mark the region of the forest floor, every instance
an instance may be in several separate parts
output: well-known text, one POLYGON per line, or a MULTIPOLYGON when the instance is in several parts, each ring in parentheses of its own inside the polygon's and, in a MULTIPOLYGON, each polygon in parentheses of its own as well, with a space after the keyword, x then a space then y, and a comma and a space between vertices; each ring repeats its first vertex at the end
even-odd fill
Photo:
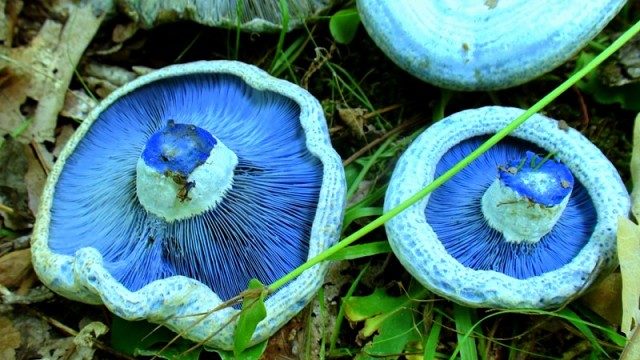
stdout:
MULTIPOLYGON (((124 359, 147 355, 165 358, 213 359, 228 356, 200 349, 185 354, 183 342, 163 353, 158 350, 172 335, 162 330, 151 339, 143 337, 154 327, 145 323, 128 323, 113 317, 106 308, 73 302, 50 292, 39 283, 30 263, 29 241, 45 179, 62 147, 95 103, 123 84, 152 69, 198 60, 234 59, 253 64, 308 89, 323 105, 333 144, 344 161, 348 182, 356 191, 348 206, 356 204, 355 199, 369 198, 366 211, 354 212, 343 236, 355 231, 382 212, 382 196, 396 161, 412 137, 433 122, 458 111, 490 105, 512 106, 527 109, 640 18, 640 2, 631 3, 588 47, 554 71, 513 89, 488 92, 454 92, 431 86, 402 71, 379 50, 360 25, 349 44, 337 44, 329 29, 329 15, 285 35, 283 53, 275 53, 281 35, 238 32, 234 29, 216 29, 184 21, 142 30, 121 13, 103 21, 78 12, 75 1, 29 2, 9 0, 0 19, 0 263, 0 359, 124 359), (80 22, 72 28, 70 13, 80 22)), ((425 358, 425 346, 432 343, 435 358, 490 359, 590 359, 619 358, 627 341, 619 327, 622 312, 620 271, 607 276, 593 291, 559 311, 519 313, 465 308, 431 294, 415 300, 404 290, 418 287, 385 245, 375 255, 333 262, 326 284, 314 302, 269 340, 263 357, 267 359, 328 358, 425 358), (385 325, 345 320, 344 303, 366 308, 376 293, 393 304, 382 314, 398 321, 385 325), (379 354, 386 349, 396 349, 384 356, 379 354)), ((633 122, 640 109, 640 76, 623 85, 615 74, 630 74, 621 55, 615 55, 586 80, 564 93, 542 111, 546 116, 563 121, 589 138, 613 163, 630 190, 632 185, 630 167, 633 122)), ((387 240, 381 227, 361 239, 358 243, 375 243, 387 240)), ((625 49, 625 55, 640 60, 640 40, 636 39, 625 49)))

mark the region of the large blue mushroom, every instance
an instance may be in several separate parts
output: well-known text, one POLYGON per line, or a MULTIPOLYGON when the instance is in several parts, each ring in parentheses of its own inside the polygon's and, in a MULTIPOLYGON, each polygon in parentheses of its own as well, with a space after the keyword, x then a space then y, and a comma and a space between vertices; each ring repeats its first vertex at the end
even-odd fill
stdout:
MULTIPOLYGON (((557 121, 535 114, 509 136, 497 144, 438 188, 426 198, 401 213, 386 224, 389 240, 394 253, 411 274, 432 291, 460 303, 472 306, 507 308, 542 308, 559 306, 581 293, 595 280, 602 270, 609 269, 615 264, 615 235, 619 216, 627 216, 630 206, 628 194, 615 168, 598 149, 577 131, 561 127, 557 121)), ((417 138, 399 160, 386 194, 385 210, 391 209, 417 192, 474 150, 489 136, 501 129, 523 112, 519 108, 485 107, 456 113, 433 125, 417 138)))
POLYGON ((623 6, 626 0, 598 0, 584 1, 566 0, 532 1, 510 0, 421 1, 403 0, 386 1, 368 0, 357 0, 357 6, 366 30, 381 50, 399 66, 413 75, 437 86, 458 90, 490 90, 507 88, 527 82, 557 67, 569 59, 599 33, 623 6))
MULTIPOLYGON (((171 66, 142 77, 122 87, 105 99, 79 127, 59 158, 46 184, 32 242, 33 264, 41 280, 53 290, 71 299, 96 304, 103 303, 114 313, 129 320, 144 319, 164 324, 189 338, 217 348, 232 349, 233 318, 239 310, 232 307, 198 317, 243 291, 252 277, 268 285, 332 244, 338 238, 345 199, 345 181, 340 159, 331 146, 321 106, 308 92, 286 81, 275 79, 256 67, 232 61, 202 62, 171 66)), ((259 324, 251 343, 263 341, 305 306, 322 283, 326 265, 314 267, 266 299, 267 318, 259 324)))

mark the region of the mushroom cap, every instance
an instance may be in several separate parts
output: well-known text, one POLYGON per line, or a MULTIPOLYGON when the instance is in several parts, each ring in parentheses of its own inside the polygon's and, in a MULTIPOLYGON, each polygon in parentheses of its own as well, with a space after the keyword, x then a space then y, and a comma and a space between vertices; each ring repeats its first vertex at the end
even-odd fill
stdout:
MULTIPOLYGON (((282 16, 279 1, 259 0, 224 1, 218 0, 173 0, 169 1, 157 0, 116 0, 120 9, 146 28, 150 28, 158 24, 182 20, 190 20, 204 25, 218 27, 239 27, 243 30, 255 32, 272 32, 279 31, 282 27, 282 16)), ((300 26, 313 16, 317 16, 332 6, 337 1, 333 0, 286 0, 289 16, 288 28, 292 29, 300 26)))
MULTIPOLYGON (((331 145, 322 108, 316 99, 305 90, 289 82, 275 78, 256 67, 233 61, 202 61, 170 66, 141 77, 116 90, 98 105, 76 131, 62 152, 47 180, 32 238, 33 265, 41 281, 54 291, 71 299, 93 304, 103 304, 120 317, 131 320, 145 319, 168 327, 190 339, 217 348, 232 349, 235 320, 239 310, 233 307, 214 312, 207 316, 194 316, 211 310, 244 288, 259 269, 284 268, 274 272, 276 278, 330 246, 339 237, 346 196, 346 184, 341 160, 331 145), (148 138, 166 124, 165 114, 182 113, 188 122, 205 129, 195 128, 195 136, 204 142, 204 148, 219 146, 202 131, 209 131, 238 155, 234 185, 222 201, 233 201, 244 204, 233 212, 234 205, 219 205, 208 213, 224 219, 239 220, 228 225, 245 233, 224 233, 211 227, 211 244, 188 244, 189 238, 173 239, 183 247, 177 248, 169 241, 169 251, 160 253, 183 265, 180 273, 166 266, 167 262, 150 255, 133 270, 126 270, 137 260, 132 257, 119 261, 106 241, 126 236, 127 224, 151 224, 150 229, 173 226, 186 232, 196 223, 190 219, 167 225, 142 209, 135 196, 135 168, 148 138), (245 163, 247 159, 272 159, 280 169, 293 157, 293 168, 274 171, 245 163), (216 271, 205 276, 184 276, 197 267, 216 271), (269 226, 253 230, 247 227, 260 223, 250 216, 263 216, 269 226), (234 248, 216 240, 253 241, 234 248), (215 253, 216 249, 232 249, 231 262, 225 265, 225 254, 215 253), (197 258, 183 258, 181 251, 189 248, 196 250, 197 258), (90 223, 103 221, 112 225, 108 233, 90 223), (115 162, 120 166, 105 175, 103 163, 115 162), (76 203, 83 198, 83 191, 96 197, 92 203, 76 203), (259 188, 244 195, 239 193, 248 184, 257 184, 259 188), (258 172, 261 181, 248 181, 245 173, 258 172), (300 204, 309 201, 318 202, 314 209, 301 209, 300 204), (284 229, 279 228, 285 218, 296 223, 284 229), (305 149, 302 155, 287 154, 293 148, 305 149), (271 235, 270 239, 254 242, 257 235, 271 235), (261 215, 269 207, 274 208, 275 215, 261 215), (211 282, 222 288, 222 295, 211 288, 211 282), (75 207, 86 213, 72 218, 75 207), (316 186, 305 181, 304 176, 320 183, 316 186), (278 131, 276 135, 264 137, 265 131, 278 131), (107 211, 101 207, 106 204, 117 205, 107 211), (235 267, 243 269, 243 274, 234 275, 235 267), (225 239, 214 238, 213 234, 226 235, 225 239), (268 248, 282 242, 282 248, 268 248), (246 205, 256 204, 253 212, 246 205), (247 110, 255 105, 260 111, 247 110), (127 108, 130 113, 117 112, 127 108), (292 258, 288 263, 283 256, 292 258)), ((252 339, 252 345, 266 339, 304 307, 322 284, 327 265, 323 263, 308 270, 266 299, 267 317, 259 323, 252 339)), ((138 229, 121 252, 133 255, 150 253, 160 240, 139 246, 146 233, 138 229)), ((166 144, 180 146, 184 138, 168 138, 166 144)), ((200 149, 189 155, 199 159, 200 149)), ((219 226, 210 217, 208 226, 219 226)), ((263 283, 275 280, 261 279, 263 283)))
POLYGON ((458 90, 484 90, 501 89, 519 85, 550 71, 565 62, 590 41, 615 15, 625 5, 625 0, 595 0, 586 2, 570 0, 542 1, 498 0, 476 1, 416 1, 404 0, 392 1, 358 0, 357 4, 364 26, 377 45, 400 67, 417 77, 436 86, 458 90))
MULTIPOLYGON (((506 308, 543 308, 559 306, 585 290, 595 279, 601 270, 611 268, 615 263, 616 228, 619 216, 627 216, 630 208, 629 196, 615 168, 597 148, 578 132, 572 129, 561 130, 555 120, 536 114, 504 139, 432 193, 387 222, 386 229, 391 247, 402 264, 420 283, 439 295, 468 306, 506 308), (493 241, 475 220, 483 216, 476 211, 470 215, 471 201, 479 202, 476 183, 489 182, 498 177, 498 164, 494 159, 504 157, 502 153, 521 155, 531 148, 548 152, 570 169, 574 177, 575 187, 566 211, 583 212, 577 217, 586 217, 585 223, 597 219, 597 223, 587 230, 584 225, 575 226, 573 218, 559 221, 549 235, 557 238, 568 235, 569 239, 561 244, 564 248, 554 250, 552 246, 560 246, 558 242, 541 240, 536 247, 515 248, 513 259, 500 258, 506 248, 491 248, 488 244, 493 241), (561 258, 555 263, 543 264, 536 268, 517 255, 536 256, 550 248, 561 258), (478 231, 478 242, 463 244, 470 236, 456 241, 440 239, 438 233, 478 231), (461 252, 457 244, 474 253, 461 252), (575 210, 572 201, 579 206, 575 210)), ((393 173, 385 198, 385 212, 396 206, 426 186, 440 173, 445 171, 481 143, 482 138, 494 134, 524 112, 520 109, 494 106, 458 112, 432 125, 415 140, 401 157, 393 173)))

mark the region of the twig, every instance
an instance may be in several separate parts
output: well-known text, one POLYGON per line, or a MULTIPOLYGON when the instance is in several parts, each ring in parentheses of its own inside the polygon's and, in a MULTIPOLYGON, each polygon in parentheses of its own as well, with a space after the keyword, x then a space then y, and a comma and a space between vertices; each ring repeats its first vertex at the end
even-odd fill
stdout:
POLYGON ((579 90, 576 86, 571 87, 574 91, 576 93, 582 115, 582 126, 586 129, 590 123, 590 119, 587 107, 584 98, 579 90))

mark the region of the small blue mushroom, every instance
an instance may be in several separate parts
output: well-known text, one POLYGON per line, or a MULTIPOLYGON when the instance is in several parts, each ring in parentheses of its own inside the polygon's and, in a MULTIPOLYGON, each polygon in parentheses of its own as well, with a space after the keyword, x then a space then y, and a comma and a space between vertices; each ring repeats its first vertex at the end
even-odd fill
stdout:
POLYGON ((455 90, 491 90, 507 88, 524 83, 552 70, 568 60, 602 30, 605 26, 625 4, 626 0, 601 0, 579 1, 572 0, 526 1, 503 0, 427 1, 396 0, 392 1, 357 0, 357 5, 364 26, 371 37, 384 53, 400 67, 415 76, 434 85, 455 90))
MULTIPOLYGON (((346 188, 341 160, 331 146, 321 106, 308 92, 286 81, 276 79, 255 67, 233 61, 214 61, 171 66, 134 80, 107 97, 78 129, 62 153, 47 182, 32 241, 33 265, 42 282, 65 297, 89 303, 104 303, 112 312, 126 319, 144 319, 163 324, 195 341, 204 341, 211 347, 232 349, 233 320, 239 309, 227 308, 213 313, 203 320, 194 314, 203 314, 243 291, 252 277, 268 285, 331 245, 339 237, 346 188)), ((307 304, 324 280, 325 264, 312 269, 266 299, 267 318, 259 324, 251 343, 266 339, 307 304)))
MULTIPOLYGON (((389 241, 395 254, 412 275, 432 291, 457 302, 472 306, 507 308, 542 308, 559 306, 585 290, 603 269, 610 269, 615 263, 615 234, 618 216, 627 216, 630 207, 628 194, 614 167, 598 149, 574 129, 560 129, 557 121, 535 114, 508 137, 501 141, 438 188, 425 199, 401 213, 386 224, 389 241)), ((474 150, 489 136, 498 131, 523 112, 519 108, 485 107, 455 114, 433 125, 417 138, 402 156, 393 174, 386 196, 385 209, 391 209, 424 187, 474 150)))

